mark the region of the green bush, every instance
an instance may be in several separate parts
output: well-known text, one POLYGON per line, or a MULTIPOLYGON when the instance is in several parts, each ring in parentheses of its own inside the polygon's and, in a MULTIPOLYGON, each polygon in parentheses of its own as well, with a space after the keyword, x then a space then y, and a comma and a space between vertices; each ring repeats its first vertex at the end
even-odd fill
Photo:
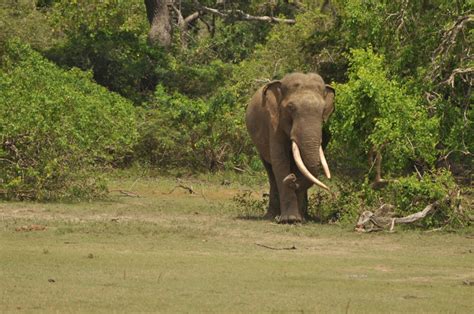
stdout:
POLYGON ((467 222, 462 213, 457 209, 460 201, 456 195, 458 188, 451 173, 446 170, 440 170, 429 173, 425 173, 423 177, 419 178, 417 174, 407 177, 400 178, 388 186, 386 190, 391 202, 396 208, 395 214, 400 217, 406 216, 421 211, 428 205, 437 201, 439 204, 434 213, 421 220, 417 225, 427 228, 438 227, 448 225, 457 227, 467 222))
POLYGON ((19 38, 24 42, 29 44, 36 49, 47 49, 52 47, 57 42, 53 35, 52 28, 49 24, 47 18, 41 11, 36 8, 36 0, 2 0, 0 3, 0 55, 2 55, 5 44, 12 38, 19 38))
POLYGON ((374 201, 373 192, 367 184, 360 184, 350 180, 344 181, 341 180, 336 183, 335 191, 337 191, 337 196, 333 196, 324 191, 319 190, 315 193, 310 195, 308 201, 308 219, 323 223, 340 223, 344 225, 350 224, 354 224, 361 212, 370 208, 374 201))
POLYGON ((254 196, 252 191, 244 191, 235 195, 232 200, 236 211, 239 218, 246 219, 258 219, 262 218, 266 211, 269 202, 268 195, 264 195, 263 197, 259 199, 254 196))
POLYGON ((423 228, 423 229, 447 226, 456 228, 466 226, 470 223, 469 213, 464 211, 460 206, 461 199, 458 193, 459 189, 451 173, 445 169, 431 172, 427 172, 420 178, 418 173, 407 177, 401 177, 392 181, 383 190, 374 190, 368 180, 364 182, 355 182, 351 180, 340 180, 336 182, 334 190, 338 196, 334 197, 323 191, 318 191, 310 196, 308 212, 310 219, 324 223, 340 223, 344 225, 355 225, 360 214, 366 210, 374 212, 383 204, 390 204, 394 206, 394 210, 391 214, 395 217, 404 217, 423 210, 428 205, 437 202, 436 210, 412 226, 423 228))
POLYGON ((168 93, 163 86, 159 85, 156 90, 153 101, 147 104, 140 111, 140 122, 139 126, 140 140, 136 148, 137 156, 142 159, 152 164, 163 168, 184 167, 193 169, 208 170, 223 169, 250 163, 248 156, 254 156, 253 148, 247 135, 243 120, 245 108, 236 106, 235 97, 231 92, 223 90, 212 98, 207 100, 199 98, 192 99, 178 92, 168 93))
POLYGON ((384 64, 384 60, 382 56, 376 54, 370 49, 353 49, 350 56, 349 81, 344 84, 335 84, 337 93, 335 114, 331 121, 331 131, 333 135, 333 148, 342 155, 344 151, 351 151, 353 156, 367 160, 370 150, 378 151, 383 155, 383 169, 396 175, 401 173, 410 163, 417 162, 418 164, 432 166, 436 158, 436 152, 435 145, 437 144, 439 120, 428 116, 428 110, 423 106, 419 97, 411 94, 400 84, 395 79, 390 79, 384 64))
POLYGON ((215 94, 219 87, 223 85, 227 78, 231 73, 232 67, 218 60, 214 60, 203 64, 195 63, 191 60, 195 57, 193 54, 182 54, 182 56, 173 60, 173 70, 166 73, 162 73, 162 84, 172 90, 176 91, 189 97, 203 97, 215 94))
POLYGON ((104 165, 119 161, 128 153, 136 138, 136 131, 134 109, 130 102, 94 83, 91 79, 91 75, 76 69, 64 71, 45 59, 28 46, 15 41, 6 44, 6 54, 1 61, 0 82, 0 159, 1 168, 0 179, 1 195, 6 198, 49 199, 92 197, 104 191, 104 185, 94 174, 98 167, 104 165))
POLYGON ((169 72, 168 63, 170 57, 161 49, 149 47, 146 42, 146 34, 148 27, 144 2, 139 0, 127 1, 102 1, 79 0, 75 1, 57 1, 48 10, 48 18, 55 30, 55 35, 59 39, 57 44, 45 52, 46 56, 62 67, 68 68, 77 67, 83 70, 91 70, 95 81, 111 90, 116 92, 138 104, 148 99, 153 93, 155 85, 169 72))

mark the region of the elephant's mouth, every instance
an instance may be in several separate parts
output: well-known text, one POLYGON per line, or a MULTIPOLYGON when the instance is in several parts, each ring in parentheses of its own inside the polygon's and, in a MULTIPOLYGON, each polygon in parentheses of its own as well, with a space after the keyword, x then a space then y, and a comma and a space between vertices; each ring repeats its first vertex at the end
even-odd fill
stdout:
MULTIPOLYGON (((324 189, 329 191, 329 189, 326 185, 316 178, 313 175, 307 168, 304 163, 302 159, 300 151, 297 144, 292 140, 292 150, 294 159, 297 166, 301 173, 309 180, 320 187, 324 189)), ((330 179, 330 173, 329 168, 321 145, 319 149, 320 160, 326 176, 330 179)))

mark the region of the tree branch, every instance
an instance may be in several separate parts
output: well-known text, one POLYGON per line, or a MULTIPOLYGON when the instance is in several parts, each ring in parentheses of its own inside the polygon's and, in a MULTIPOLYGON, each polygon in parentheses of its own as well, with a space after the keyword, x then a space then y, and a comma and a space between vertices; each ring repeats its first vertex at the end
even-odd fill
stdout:
MULTIPOLYGON (((458 68, 453 70, 450 76, 447 80, 442 82, 441 84, 448 84, 452 87, 454 88, 454 80, 456 75, 461 75, 459 76, 468 75, 468 76, 473 73, 474 73, 474 68, 470 67, 472 68, 458 68)), ((467 82, 471 84, 473 82, 467 82)))
POLYGON ((200 17, 200 12, 196 11, 185 18, 184 21, 185 21, 187 25, 188 24, 192 22, 200 17))
POLYGON ((179 28, 183 30, 185 30, 187 27, 187 23, 186 23, 184 18, 180 10, 173 4, 171 6, 173 10, 177 16, 177 23, 179 28))
POLYGON ((458 35, 464 28, 467 24, 474 21, 474 16, 470 10, 466 15, 458 17, 458 18, 454 25, 444 32, 442 38, 441 42, 437 48, 433 52, 431 60, 432 60, 432 66, 431 71, 429 71, 425 79, 433 81, 440 76, 442 64, 449 54, 450 50, 455 46, 458 35))
POLYGON ((278 18, 270 16, 254 16, 244 12, 241 10, 220 10, 208 7, 202 5, 197 1, 195 1, 195 4, 198 9, 206 13, 210 14, 215 15, 224 19, 228 18, 232 18, 236 20, 253 21, 258 21, 272 23, 279 23, 294 24, 297 22, 293 19, 278 18))
POLYGON ((449 202, 450 198, 448 196, 441 200, 436 201, 433 203, 428 205, 421 211, 404 217, 398 218, 393 217, 394 206, 387 204, 382 205, 375 213, 368 211, 364 211, 359 218, 355 230, 359 232, 365 232, 380 231, 387 228, 391 233, 394 228, 395 224, 407 224, 412 223, 424 218, 438 208, 440 204, 449 202))

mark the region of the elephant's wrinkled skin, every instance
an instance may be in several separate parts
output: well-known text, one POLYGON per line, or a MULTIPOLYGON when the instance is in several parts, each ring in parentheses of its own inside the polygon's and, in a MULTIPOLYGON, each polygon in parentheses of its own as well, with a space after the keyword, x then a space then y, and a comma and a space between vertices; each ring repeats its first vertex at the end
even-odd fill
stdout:
MULTIPOLYGON (((265 218, 272 219, 279 216, 279 221, 283 223, 290 223, 301 222, 307 210, 307 190, 315 181, 302 174, 301 167, 296 166, 294 154, 292 152, 292 142, 296 143, 301 153, 301 158, 305 166, 313 176, 317 177, 321 160, 319 152, 321 148, 323 123, 327 121, 334 109, 334 100, 335 92, 333 88, 325 84, 322 78, 317 74, 292 73, 287 75, 281 80, 271 82, 260 88, 251 99, 246 114, 246 125, 253 142, 256 146, 268 174, 270 185, 270 202, 265 218)), ((325 173, 329 176, 329 170, 325 173)))

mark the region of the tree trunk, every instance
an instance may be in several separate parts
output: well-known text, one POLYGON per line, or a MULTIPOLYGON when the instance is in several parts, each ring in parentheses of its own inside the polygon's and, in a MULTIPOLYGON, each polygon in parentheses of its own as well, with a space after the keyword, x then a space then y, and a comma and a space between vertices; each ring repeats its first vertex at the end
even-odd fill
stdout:
POLYGON ((168 47, 171 45, 172 31, 172 27, 170 17, 170 13, 167 4, 167 0, 145 0, 145 2, 148 20, 150 24, 150 29, 148 35, 148 40, 151 45, 160 45, 164 47, 168 47))

